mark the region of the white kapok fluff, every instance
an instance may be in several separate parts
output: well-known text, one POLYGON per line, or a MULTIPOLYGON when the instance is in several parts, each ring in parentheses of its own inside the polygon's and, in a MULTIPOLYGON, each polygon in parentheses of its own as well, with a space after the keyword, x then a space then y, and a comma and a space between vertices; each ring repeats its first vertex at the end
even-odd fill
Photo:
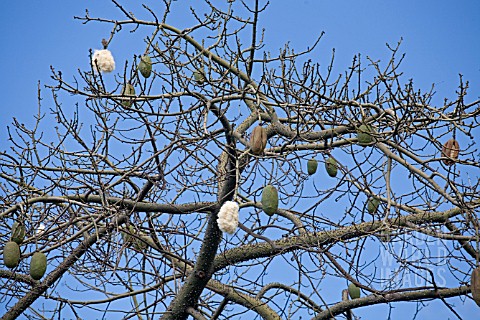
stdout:
POLYGON ((101 49, 103 50, 95 50, 93 55, 92 56, 92 63, 94 70, 97 70, 97 66, 101 72, 112 72, 115 68, 115 62, 112 55, 110 51, 106 49, 101 49))
POLYGON ((226 201, 222 206, 218 214, 217 222, 220 230, 229 234, 233 234, 238 226, 239 210, 239 206, 236 202, 232 201, 226 201))

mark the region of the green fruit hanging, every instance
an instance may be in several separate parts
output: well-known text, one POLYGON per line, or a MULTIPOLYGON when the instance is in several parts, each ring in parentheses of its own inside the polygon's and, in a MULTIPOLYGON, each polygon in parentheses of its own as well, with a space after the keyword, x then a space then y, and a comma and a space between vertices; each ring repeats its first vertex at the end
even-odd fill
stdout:
POLYGON ((360 298, 360 288, 355 285, 354 283, 350 283, 348 287, 348 292, 351 299, 355 299, 360 298))
POLYGON ((357 134, 358 144, 362 146, 366 146, 371 145, 372 141, 373 143, 373 138, 371 134, 373 133, 373 128, 369 125, 362 124, 357 130, 357 134))
POLYGON ((267 215, 271 216, 277 211, 278 207, 278 193, 277 189, 273 186, 272 185, 268 185, 264 187, 262 194, 261 202, 262 204, 263 210, 267 215))
POLYGON ((14 222, 14 223, 12 227, 11 241, 13 241, 20 245, 24 240, 26 233, 25 225, 23 223, 19 222, 14 222))
POLYGON ((309 159, 307 163, 307 171, 309 175, 312 175, 316 173, 318 165, 318 162, 314 159, 309 159))
POLYGON ((201 85, 205 83, 206 79, 205 72, 203 69, 197 69, 193 72, 193 76, 197 84, 201 85))
POLYGON ((367 202, 367 209, 370 214, 374 214, 377 212, 380 202, 378 199, 374 198, 371 197, 367 202))
POLYGON ((472 272, 471 277, 471 290, 472 296, 477 305, 480 307, 480 267, 476 267, 472 272))
POLYGON ((338 165, 335 159, 331 157, 328 157, 325 163, 326 170, 329 176, 332 177, 336 177, 336 176, 338 172, 338 165))
POLYGON ((10 241, 5 244, 5 246, 3 250, 3 258, 5 266, 9 268, 15 268, 18 264, 20 260, 20 254, 21 254, 19 246, 16 242, 12 241, 10 241))
POLYGON ((38 280, 42 278, 45 273, 47 265, 47 259, 45 254, 41 252, 35 252, 31 259, 30 268, 30 275, 33 279, 38 280))
POLYGON ((147 55, 143 55, 142 57, 141 55, 139 66, 138 64, 138 69, 142 75, 143 77, 148 78, 150 77, 152 70, 152 65, 151 58, 147 55))
MULTIPOLYGON (((125 96, 135 96, 135 90, 133 86, 129 83, 127 83, 122 90, 122 95, 125 96)), ((124 100, 122 103, 123 106, 127 107, 127 108, 132 106, 133 102, 130 98, 129 100, 124 100)))

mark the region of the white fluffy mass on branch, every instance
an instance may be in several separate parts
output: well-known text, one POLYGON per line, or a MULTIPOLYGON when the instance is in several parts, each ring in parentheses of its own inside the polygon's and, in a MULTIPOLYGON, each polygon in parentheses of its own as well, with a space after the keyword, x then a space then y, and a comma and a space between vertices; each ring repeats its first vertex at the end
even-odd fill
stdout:
POLYGON ((239 210, 239 206, 236 202, 232 201, 226 201, 222 206, 218 214, 217 222, 220 230, 229 234, 233 234, 238 226, 239 210))
POLYGON ((92 56, 92 63, 94 70, 97 70, 97 65, 99 70, 102 72, 112 72, 115 68, 115 62, 112 55, 110 51, 106 49, 101 49, 103 50, 95 50, 93 55, 92 56))

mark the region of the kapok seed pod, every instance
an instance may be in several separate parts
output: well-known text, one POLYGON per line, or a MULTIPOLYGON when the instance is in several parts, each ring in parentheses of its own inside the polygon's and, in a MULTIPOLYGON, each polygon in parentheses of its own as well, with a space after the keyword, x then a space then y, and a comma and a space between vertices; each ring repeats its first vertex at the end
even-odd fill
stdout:
POLYGON ((471 277, 471 288, 472 296, 474 300, 480 308, 480 267, 476 267, 472 272, 471 277))
POLYGON ((196 69, 193 73, 194 80, 195 80, 197 84, 201 85, 205 83, 206 79, 205 71, 202 69, 196 69))
POLYGON ((358 144, 362 146, 370 146, 373 141, 372 133, 373 131, 372 127, 369 125, 362 124, 357 130, 357 134, 358 144))
POLYGON ((336 177, 336 176, 338 172, 338 165, 335 159, 331 157, 328 157, 325 163, 325 167, 327 172, 330 177, 336 177))
POLYGON ((313 159, 308 160, 307 165, 307 171, 309 175, 311 175, 315 174, 317 170, 318 164, 317 160, 313 159))
POLYGON ((267 140, 267 134, 265 129, 261 126, 258 126, 253 129, 250 140, 250 146, 251 150, 254 155, 260 155, 263 153, 266 146, 267 140))
POLYGON ((348 287, 348 292, 351 299, 356 299, 360 298, 361 292, 360 293, 360 288, 355 285, 354 283, 350 283, 348 287))
POLYGON ((33 279, 38 280, 42 278, 46 271, 47 265, 47 259, 45 254, 41 252, 35 252, 31 259, 30 266, 30 275, 33 279))
MULTIPOLYGON (((122 91, 122 95, 125 96, 135 96, 135 90, 133 86, 129 83, 127 83, 124 87, 122 91)), ((127 107, 127 108, 132 106, 133 102, 131 99, 129 100, 124 100, 122 103, 123 106, 127 107)))
POLYGON ((377 199, 372 197, 368 199, 367 204, 367 209, 370 214, 372 214, 376 213, 380 204, 380 201, 377 199))
POLYGON ((13 241, 20 245, 24 240, 26 234, 26 230, 25 225, 21 222, 14 222, 14 223, 12 226, 11 237, 11 241, 13 241))
POLYGON ((10 241, 5 244, 5 246, 3 250, 3 258, 5 266, 9 268, 15 268, 18 264, 20 260, 20 256, 21 254, 19 246, 16 242, 12 241, 10 241))
POLYGON ((454 138, 451 139, 444 143, 442 150, 442 157, 448 158, 446 159, 442 159, 442 160, 445 164, 450 166, 453 165, 458 158, 460 149, 459 144, 454 138))
POLYGON ((264 187, 262 194, 261 202, 262 204, 263 210, 267 215, 271 216, 277 211, 278 207, 278 193, 277 189, 273 186, 272 185, 268 185, 264 187))
POLYGON ((138 66, 138 70, 139 70, 143 77, 147 78, 150 77, 152 70, 152 64, 151 59, 148 55, 144 55, 142 56, 141 57, 140 62, 138 66))

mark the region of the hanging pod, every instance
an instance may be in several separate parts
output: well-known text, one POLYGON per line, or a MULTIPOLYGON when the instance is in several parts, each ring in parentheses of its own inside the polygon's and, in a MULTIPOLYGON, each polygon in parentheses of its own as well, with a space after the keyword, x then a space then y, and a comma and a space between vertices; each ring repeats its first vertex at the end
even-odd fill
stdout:
POLYGON ((11 237, 11 241, 13 241, 17 243, 19 245, 23 242, 26 234, 26 230, 25 225, 21 222, 14 222, 14 224, 12 226, 11 237))
POLYGON ((265 129, 261 126, 258 126, 253 129, 250 140, 250 144, 251 152, 255 155, 260 155, 263 153, 266 146, 267 140, 267 134, 265 129))
POLYGON ((38 280, 42 278, 46 271, 47 264, 47 260, 46 255, 42 252, 35 252, 31 259, 30 268, 30 275, 33 279, 38 280))
POLYGON ((350 283, 348 287, 348 292, 351 299, 356 299, 360 298, 361 292, 360 293, 360 288, 355 285, 354 283, 350 283))
POLYGON ((380 204, 380 202, 378 199, 371 197, 370 197, 367 202, 367 209, 370 214, 375 214, 377 211, 380 204))
POLYGON ((308 160, 307 165, 307 171, 309 175, 311 175, 315 174, 317 170, 318 164, 317 159, 316 161, 313 157, 312 159, 308 160))
POLYGON ((445 142, 442 148, 442 157, 446 158, 448 159, 442 159, 443 163, 449 166, 453 165, 458 158, 460 149, 459 147, 459 143, 453 138, 445 142))
POLYGON ((19 246, 16 242, 12 241, 10 241, 5 244, 3 251, 3 258, 5 266, 9 268, 15 268, 18 264, 20 260, 20 256, 21 254, 19 246))
POLYGON ((267 215, 271 216, 277 211, 278 207, 278 193, 277 189, 273 186, 272 185, 268 185, 264 187, 262 194, 261 202, 262 204, 263 210, 267 215))
POLYGON ((205 71, 202 69, 198 68, 193 72, 193 76, 195 81, 198 85, 202 85, 205 83, 206 79, 205 71))
MULTIPOLYGON (((135 90, 133 86, 129 83, 128 83, 123 87, 122 91, 122 95, 125 96, 135 96, 135 90)), ((128 108, 132 106, 133 102, 132 99, 128 99, 130 100, 124 100, 122 103, 122 105, 128 108)))
POLYGON ((362 124, 357 130, 357 136, 358 144, 362 146, 367 146, 371 145, 374 140, 372 134, 374 132, 371 126, 369 125, 362 124))
POLYGON ((334 158, 330 157, 326 159, 325 166, 327 172, 330 177, 336 177, 336 176, 338 172, 338 164, 334 158))
POLYGON ((151 58, 147 55, 143 55, 142 57, 141 55, 139 66, 138 64, 138 69, 142 75, 143 77, 148 78, 150 77, 152 70, 152 65, 151 58))
POLYGON ((471 290, 472 296, 477 305, 480 307, 480 267, 476 267, 472 272, 471 277, 471 290))

